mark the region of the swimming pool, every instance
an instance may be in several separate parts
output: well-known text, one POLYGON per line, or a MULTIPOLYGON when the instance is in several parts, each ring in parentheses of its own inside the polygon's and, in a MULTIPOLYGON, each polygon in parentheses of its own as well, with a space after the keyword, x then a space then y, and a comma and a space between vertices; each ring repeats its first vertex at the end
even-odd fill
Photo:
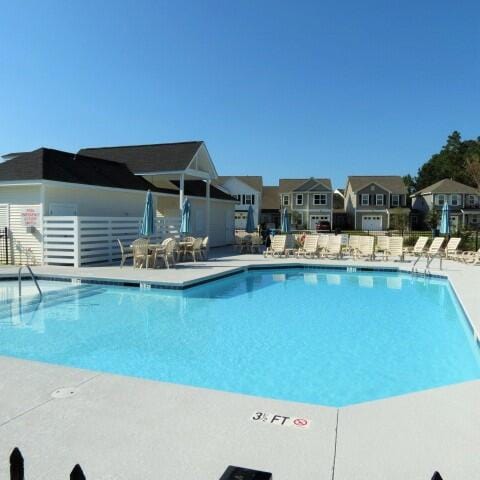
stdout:
MULTIPOLYGON (((344 271, 296 268, 281 270, 253 270, 181 291, 95 285, 67 286, 59 282, 40 282, 51 289, 40 303, 35 296, 24 298, 21 305, 15 300, 3 300, 0 304, 0 354, 27 359, 100 371, 279 399, 334 406, 342 406, 480 378, 480 356, 466 319, 447 281, 442 279, 425 279, 400 273, 371 272, 349 273, 344 271), (62 285, 55 290, 49 283, 62 285)), ((1 282, 0 288, 8 288, 9 282, 1 282)))

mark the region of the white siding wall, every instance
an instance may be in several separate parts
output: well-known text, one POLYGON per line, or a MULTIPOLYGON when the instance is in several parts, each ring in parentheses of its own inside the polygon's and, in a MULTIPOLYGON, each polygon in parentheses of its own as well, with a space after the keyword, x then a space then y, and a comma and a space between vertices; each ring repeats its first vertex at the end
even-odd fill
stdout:
MULTIPOLYGON (((260 213, 261 209, 261 203, 262 197, 261 193, 243 182, 235 178, 230 178, 221 186, 225 189, 232 195, 243 195, 248 194, 255 195, 255 203, 252 207, 254 215, 254 219, 255 225, 259 224, 260 213)), ((244 205, 240 203, 236 205, 236 211, 245 211, 249 209, 249 205, 244 205)), ((237 221, 235 227, 239 229, 244 229, 246 225, 246 221, 237 221)))
POLYGON ((42 261, 42 236, 43 230, 41 217, 39 220, 39 225, 34 233, 27 233, 27 229, 23 224, 21 213, 26 207, 39 207, 41 202, 40 197, 40 185, 36 186, 0 186, 0 204, 9 204, 9 226, 11 237, 11 258, 15 264, 20 264, 28 262, 32 264, 40 264, 42 261))

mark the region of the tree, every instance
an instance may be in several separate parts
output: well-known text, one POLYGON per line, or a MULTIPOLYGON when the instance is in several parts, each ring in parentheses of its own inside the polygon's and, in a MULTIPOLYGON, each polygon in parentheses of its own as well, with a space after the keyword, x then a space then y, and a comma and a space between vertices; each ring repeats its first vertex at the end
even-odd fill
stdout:
POLYGON ((466 170, 478 188, 480 188, 480 154, 475 152, 469 154, 466 163, 466 170))
POLYGON ((475 182, 472 177, 471 173, 467 172, 467 159, 477 154, 480 154, 480 136, 475 140, 469 140, 463 141, 459 132, 455 130, 448 138, 446 143, 442 148, 440 152, 433 155, 418 171, 415 183, 416 190, 419 190, 427 186, 437 182, 445 178, 449 178, 468 185, 474 186, 475 182))
POLYGON ((416 190, 416 179, 409 174, 402 176, 402 178, 404 183, 406 187, 409 194, 413 194, 416 190))

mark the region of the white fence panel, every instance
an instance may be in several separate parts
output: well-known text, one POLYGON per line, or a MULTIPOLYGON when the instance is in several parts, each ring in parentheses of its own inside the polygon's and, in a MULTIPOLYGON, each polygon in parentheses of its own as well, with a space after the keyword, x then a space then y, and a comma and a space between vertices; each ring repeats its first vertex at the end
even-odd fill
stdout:
MULTIPOLYGON (((65 217, 49 216, 44 218, 44 263, 54 265, 84 266, 98 264, 108 264, 119 261, 121 257, 118 239, 126 246, 130 245, 138 236, 142 218, 133 217, 81 217, 71 216, 65 217)), ((156 222, 156 230, 150 241, 158 242, 168 237, 179 237, 180 217, 157 217, 156 222)))

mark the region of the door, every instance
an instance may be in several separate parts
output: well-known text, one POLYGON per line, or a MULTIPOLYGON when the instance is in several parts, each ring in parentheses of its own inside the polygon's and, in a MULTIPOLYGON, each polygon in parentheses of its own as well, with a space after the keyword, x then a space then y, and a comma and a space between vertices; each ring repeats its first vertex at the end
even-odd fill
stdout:
POLYGON ((363 216, 362 219, 362 230, 370 230, 377 231, 382 230, 382 217, 373 215, 373 216, 369 215, 367 216, 363 216))

